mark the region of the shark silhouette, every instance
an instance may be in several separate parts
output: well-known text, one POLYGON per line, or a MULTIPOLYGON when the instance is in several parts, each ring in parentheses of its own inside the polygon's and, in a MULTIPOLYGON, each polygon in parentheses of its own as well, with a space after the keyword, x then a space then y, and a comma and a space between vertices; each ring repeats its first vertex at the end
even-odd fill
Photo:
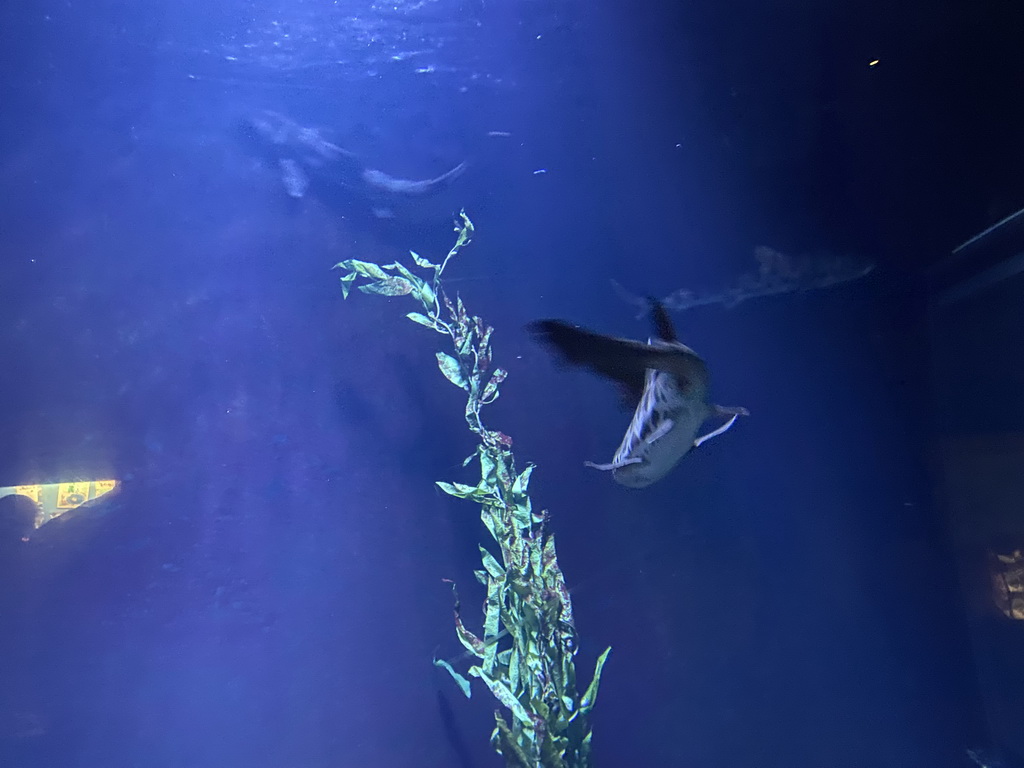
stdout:
POLYGON ((527 327, 537 339, 551 347, 567 362, 586 367, 623 385, 630 403, 635 402, 634 415, 622 441, 611 462, 602 464, 586 462, 587 466, 610 472, 617 482, 628 487, 643 488, 662 478, 691 450, 729 429, 740 415, 750 415, 746 408, 717 406, 709 401, 709 374, 705 363, 692 349, 679 342, 665 307, 658 301, 649 301, 658 337, 644 342, 601 335, 559 320, 540 320, 527 327), (712 418, 724 418, 726 422, 705 435, 697 436, 704 422, 712 418))
MULTIPOLYGON (((680 311, 717 304, 730 309, 748 300, 768 296, 803 292, 821 289, 858 280, 872 272, 875 265, 871 262, 857 257, 826 253, 791 256, 766 246, 758 246, 753 250, 759 269, 740 275, 734 284, 719 291, 679 289, 661 299, 661 303, 668 311, 680 311)), ((621 298, 639 309, 638 318, 643 316, 649 309, 648 299, 632 294, 613 279, 612 285, 621 298)))
POLYGON ((404 199, 425 197, 440 192, 466 171, 467 163, 463 162, 441 175, 431 179, 412 180, 395 177, 364 164, 357 155, 324 138, 319 130, 303 126, 277 112, 265 110, 245 118, 242 130, 266 159, 279 170, 284 189, 291 198, 304 198, 310 189, 321 196, 340 196, 346 199, 360 199, 370 204, 375 215, 385 219, 393 215, 390 206, 404 199))

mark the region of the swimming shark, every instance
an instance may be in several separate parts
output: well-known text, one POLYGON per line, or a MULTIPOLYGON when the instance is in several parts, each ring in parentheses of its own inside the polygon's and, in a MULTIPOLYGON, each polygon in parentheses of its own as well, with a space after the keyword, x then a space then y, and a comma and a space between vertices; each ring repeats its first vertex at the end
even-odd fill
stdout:
POLYGON ((264 110, 244 118, 243 132, 265 158, 279 170, 285 191, 292 198, 303 198, 311 188, 320 196, 340 196, 345 199, 358 198, 369 203, 375 215, 382 219, 393 216, 390 206, 404 199, 428 197, 446 188, 466 170, 467 163, 463 162, 434 178, 419 180, 398 178, 364 164, 356 154, 326 139, 318 129, 303 126, 276 111, 264 110))
POLYGON ((629 401, 636 404, 631 422, 616 453, 609 463, 585 462, 586 466, 611 473, 616 482, 631 488, 643 488, 661 479, 688 453, 710 439, 727 431, 739 416, 749 415, 747 408, 715 406, 709 399, 709 376, 706 364, 693 350, 679 341, 665 307, 652 299, 649 304, 658 336, 645 342, 602 335, 559 320, 548 319, 531 323, 527 328, 536 339, 552 348, 568 363, 585 367, 622 385, 629 401), (705 422, 713 418, 725 419, 724 423, 706 434, 697 436, 705 422))
MULTIPOLYGON (((661 304, 671 311, 680 311, 717 304, 730 309, 749 299, 817 290, 857 280, 871 273, 875 267, 873 263, 859 257, 828 253, 789 255, 767 246, 757 246, 753 252, 759 268, 740 275, 734 284, 719 291, 679 289, 661 299, 661 304)), ((638 308, 638 319, 648 312, 648 299, 634 295, 613 280, 612 285, 621 298, 638 308)))

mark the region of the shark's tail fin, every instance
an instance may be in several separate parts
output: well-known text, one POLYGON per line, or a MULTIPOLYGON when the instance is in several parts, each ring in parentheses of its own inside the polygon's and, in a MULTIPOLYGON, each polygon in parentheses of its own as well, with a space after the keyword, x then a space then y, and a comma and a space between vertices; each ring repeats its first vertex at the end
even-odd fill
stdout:
POLYGON ((370 169, 365 170, 362 174, 363 180, 371 187, 387 193, 417 197, 427 195, 438 192, 444 189, 454 180, 463 174, 468 167, 468 163, 464 161, 444 174, 435 178, 426 180, 410 180, 393 177, 381 171, 370 169))
POLYGON ((462 176, 469 166, 468 161, 463 161, 447 172, 436 178, 429 181, 428 183, 440 187, 446 185, 452 181, 462 176))

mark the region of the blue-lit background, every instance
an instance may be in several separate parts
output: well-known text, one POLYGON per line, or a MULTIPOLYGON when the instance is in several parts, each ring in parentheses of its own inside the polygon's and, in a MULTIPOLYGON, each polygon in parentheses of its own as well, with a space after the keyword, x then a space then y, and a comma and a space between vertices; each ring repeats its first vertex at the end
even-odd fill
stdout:
POLYGON ((534 502, 550 509, 581 637, 581 676, 612 645, 594 721, 597 765, 714 768, 954 768, 988 740, 952 552, 931 492, 923 268, 1021 203, 1021 121, 1006 93, 1019 76, 1020 10, 939 4, 515 2, 432 0, 412 2, 47 2, 0 9, 0 484, 112 477, 124 482, 113 497, 2 545, 0 764, 3 768, 465 768, 501 765, 488 743, 495 705, 482 687, 469 702, 430 659, 457 655, 447 577, 464 583, 467 621, 480 603, 471 586, 482 531, 475 508, 435 492, 434 480, 457 480, 473 443, 462 422, 463 399, 435 370, 436 336, 403 318, 408 302, 358 294, 343 302, 335 262, 443 255, 452 244, 451 216, 465 206, 478 236, 446 273, 471 309, 495 326, 495 362, 511 372, 488 422, 513 436, 519 462, 535 461, 534 502), (876 266, 863 280, 673 314, 680 337, 708 360, 718 401, 753 413, 648 490, 628 490, 582 464, 609 460, 629 419, 606 382, 558 366, 521 329, 537 317, 560 317, 608 333, 644 339, 650 330, 609 281, 642 295, 727 286, 753 268, 760 244, 788 253, 847 253, 876 266), (466 160, 469 169, 442 194, 382 213, 360 199, 286 195, 278 168, 251 148, 238 127, 267 108, 311 127, 393 177, 429 179, 466 160))

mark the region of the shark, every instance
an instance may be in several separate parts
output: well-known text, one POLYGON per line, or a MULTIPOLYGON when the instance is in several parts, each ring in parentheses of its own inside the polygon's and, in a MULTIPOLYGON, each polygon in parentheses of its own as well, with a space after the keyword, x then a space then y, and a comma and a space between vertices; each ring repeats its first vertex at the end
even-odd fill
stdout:
MULTIPOLYGON (((871 273, 876 266, 871 262, 854 256, 827 253, 792 256, 767 246, 757 246, 753 252, 758 265, 757 270, 744 273, 731 285, 719 291, 679 289, 664 297, 661 302, 668 310, 677 312, 704 306, 719 305, 729 310, 748 300, 768 296, 796 293, 827 288, 860 279, 871 273)), ((647 313, 648 303, 644 297, 634 295, 612 279, 612 286, 622 299, 638 308, 638 318, 647 313)))
POLYGON ((319 129, 304 126, 276 111, 264 110, 244 118, 242 127, 244 135, 255 145, 261 155, 277 168, 286 193, 292 198, 301 199, 311 190, 320 195, 333 195, 348 199, 357 198, 370 203, 373 213, 379 218, 393 217, 391 206, 405 199, 428 197, 445 189, 469 167, 465 161, 436 177, 420 180, 399 178, 365 164, 358 155, 328 140, 319 129))
POLYGON ((629 403, 635 404, 633 416, 618 449, 609 463, 584 462, 586 466, 611 473, 616 482, 629 488, 644 488, 663 478, 691 451, 731 428, 739 416, 750 415, 746 408, 715 405, 709 400, 710 380, 707 365, 695 351, 679 341, 665 306, 656 300, 648 300, 657 335, 646 342, 603 335, 557 319, 537 320, 526 327, 533 337, 550 348, 566 362, 587 368, 622 385, 629 403), (724 420, 719 426, 701 435, 705 422, 713 419, 724 420))

